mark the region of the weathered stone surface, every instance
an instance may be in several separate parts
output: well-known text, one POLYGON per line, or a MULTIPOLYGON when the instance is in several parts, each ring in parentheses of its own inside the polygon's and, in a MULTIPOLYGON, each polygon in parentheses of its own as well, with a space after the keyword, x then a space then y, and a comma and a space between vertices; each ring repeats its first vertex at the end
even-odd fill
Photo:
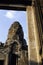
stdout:
POLYGON ((21 40, 22 41, 24 36, 22 27, 19 22, 18 23, 17 21, 13 23, 10 28, 8 33, 8 37, 6 42, 9 43, 14 40, 21 40))
POLYGON ((15 22, 11 26, 8 33, 8 36, 5 45, 4 45, 0 42, 0 46, 2 46, 0 47, 1 49, 0 49, 0 53, 2 53, 0 54, 1 56, 0 56, 0 59, 4 59, 5 60, 5 65, 28 65, 28 46, 27 46, 26 40, 24 39, 24 33, 23 32, 22 26, 20 25, 20 23, 16 21, 16 22, 15 22), (2 47, 2 48, 1 47, 2 47), (3 57, 3 58, 2 58, 3 57))
MULTIPOLYGON (((7 42, 7 44, 11 44, 12 42, 12 45, 10 49, 10 54, 9 52, 10 55, 15 54, 18 56, 17 60, 18 58, 16 65, 28 65, 28 48, 26 42, 25 38, 24 40, 24 35, 22 27, 19 22, 14 22, 11 26, 9 30, 7 42)), ((10 59, 10 58, 9 57, 9 59, 10 59)), ((9 62, 10 62, 10 61, 9 60, 9 62)))

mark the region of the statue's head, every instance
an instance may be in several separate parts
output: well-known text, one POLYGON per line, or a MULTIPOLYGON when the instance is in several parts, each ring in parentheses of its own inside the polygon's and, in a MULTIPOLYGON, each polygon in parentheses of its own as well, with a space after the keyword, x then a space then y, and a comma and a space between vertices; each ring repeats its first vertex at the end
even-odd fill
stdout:
POLYGON ((8 33, 8 39, 6 39, 11 41, 13 39, 14 40, 18 38, 20 40, 21 40, 25 37, 24 36, 23 30, 21 24, 17 21, 15 21, 11 26, 8 33))

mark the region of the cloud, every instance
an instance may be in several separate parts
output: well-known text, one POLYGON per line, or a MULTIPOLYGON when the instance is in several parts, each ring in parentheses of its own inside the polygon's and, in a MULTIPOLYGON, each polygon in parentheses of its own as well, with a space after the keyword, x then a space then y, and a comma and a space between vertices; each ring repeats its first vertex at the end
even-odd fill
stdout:
POLYGON ((6 17, 10 19, 14 18, 14 11, 7 11, 5 15, 6 17))

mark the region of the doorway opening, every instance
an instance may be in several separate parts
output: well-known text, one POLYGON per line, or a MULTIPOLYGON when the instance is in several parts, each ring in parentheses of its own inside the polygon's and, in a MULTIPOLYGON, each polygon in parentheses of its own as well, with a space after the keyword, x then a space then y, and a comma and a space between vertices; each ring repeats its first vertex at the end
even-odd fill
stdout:
POLYGON ((0 65, 4 65, 4 60, 0 60, 0 65))
POLYGON ((16 61, 17 57, 15 54, 9 54, 9 58, 8 65, 16 65, 16 61))

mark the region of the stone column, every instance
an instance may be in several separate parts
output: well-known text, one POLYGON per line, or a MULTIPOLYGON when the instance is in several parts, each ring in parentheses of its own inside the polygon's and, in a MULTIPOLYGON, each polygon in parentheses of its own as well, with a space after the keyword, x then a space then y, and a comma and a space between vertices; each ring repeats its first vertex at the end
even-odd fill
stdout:
POLYGON ((39 46, 40 42, 38 33, 37 22, 35 13, 36 11, 35 12, 35 7, 33 6, 27 6, 26 10, 27 12, 27 18, 28 22, 27 20, 28 28, 28 37, 29 41, 28 44, 29 42, 28 47, 28 59, 29 65, 39 65, 40 61, 39 54, 39 46))
POLYGON ((8 54, 6 54, 5 57, 5 61, 4 65, 8 65, 8 54))

